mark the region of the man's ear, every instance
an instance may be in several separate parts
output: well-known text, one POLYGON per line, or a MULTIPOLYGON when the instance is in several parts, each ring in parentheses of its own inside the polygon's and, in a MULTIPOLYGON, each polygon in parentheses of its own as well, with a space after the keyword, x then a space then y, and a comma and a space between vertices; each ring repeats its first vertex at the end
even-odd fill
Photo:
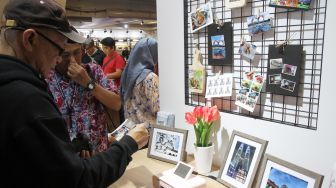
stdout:
POLYGON ((34 41, 36 41, 37 33, 32 29, 28 29, 24 31, 23 30, 22 40, 22 44, 24 48, 28 51, 33 51, 33 46, 34 46, 36 42, 34 41))

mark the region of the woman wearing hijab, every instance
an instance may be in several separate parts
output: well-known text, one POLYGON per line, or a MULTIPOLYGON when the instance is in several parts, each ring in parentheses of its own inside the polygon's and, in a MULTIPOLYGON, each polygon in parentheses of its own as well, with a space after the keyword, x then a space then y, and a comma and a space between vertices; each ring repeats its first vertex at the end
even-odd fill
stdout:
POLYGON ((154 72, 154 66, 158 63, 158 59, 157 44, 156 40, 152 38, 143 38, 137 43, 130 53, 129 60, 122 74, 121 81, 121 93, 124 106, 124 112, 125 118, 130 120, 135 123, 146 122, 150 124, 156 124, 156 116, 159 109, 159 81, 158 77, 154 72))

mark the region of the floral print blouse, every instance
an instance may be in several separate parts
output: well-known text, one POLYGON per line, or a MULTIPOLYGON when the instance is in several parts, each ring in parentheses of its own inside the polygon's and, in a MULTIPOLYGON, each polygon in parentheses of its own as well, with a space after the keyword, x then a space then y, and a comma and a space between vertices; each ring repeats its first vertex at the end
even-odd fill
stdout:
MULTIPOLYGON (((78 133, 85 134, 89 139, 93 150, 97 152, 105 151, 108 147, 107 126, 107 119, 103 105, 87 90, 85 88, 54 71, 52 71, 49 78, 47 80, 50 90, 54 97, 55 102, 59 108, 68 126, 68 129, 71 140, 76 139, 78 133)), ((119 93, 118 89, 111 80, 107 79, 99 65, 93 63, 89 63, 84 65, 88 71, 90 76, 95 79, 98 84, 107 89, 114 92, 119 93)))
POLYGON ((147 75, 147 76, 143 81, 135 85, 133 90, 132 95, 125 103, 124 108, 125 118, 130 120, 137 124, 145 122, 151 124, 156 124, 156 116, 159 109, 159 79, 157 75, 152 72, 147 75))

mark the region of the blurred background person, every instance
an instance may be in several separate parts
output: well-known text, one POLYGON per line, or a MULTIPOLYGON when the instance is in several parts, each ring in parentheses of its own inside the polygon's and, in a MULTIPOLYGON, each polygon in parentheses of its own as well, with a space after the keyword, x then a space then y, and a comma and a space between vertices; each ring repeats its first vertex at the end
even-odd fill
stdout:
POLYGON ((123 70, 125 66, 125 61, 123 57, 117 53, 116 49, 115 40, 110 37, 106 37, 101 41, 102 47, 102 49, 106 56, 103 61, 103 63, 102 67, 105 74, 109 79, 113 79, 118 88, 120 87, 120 78, 123 70))
POLYGON ((126 62, 127 62, 127 61, 129 57, 130 51, 129 52, 128 47, 125 47, 123 51, 122 50, 122 55, 124 58, 126 62))
POLYGON ((154 67, 158 62, 158 58, 157 43, 155 39, 151 38, 143 38, 138 42, 132 50, 130 54, 129 60, 124 71, 122 75, 121 82, 121 97, 122 95, 124 114, 125 118, 132 120, 135 123, 146 122, 150 124, 156 124, 156 116, 159 109, 159 80, 158 76, 154 72, 154 67))
POLYGON ((92 62, 93 59, 98 65, 102 66, 103 62, 103 61, 105 57, 106 56, 104 52, 95 46, 94 41, 92 38, 87 38, 83 45, 85 52, 82 58, 82 63, 84 63, 84 64, 92 62))

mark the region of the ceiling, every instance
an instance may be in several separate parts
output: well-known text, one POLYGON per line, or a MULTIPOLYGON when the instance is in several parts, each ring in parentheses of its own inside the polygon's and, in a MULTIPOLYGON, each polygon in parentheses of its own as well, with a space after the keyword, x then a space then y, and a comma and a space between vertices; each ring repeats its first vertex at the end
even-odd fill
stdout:
POLYGON ((79 29, 88 29, 125 30, 124 26, 126 24, 128 24, 128 28, 126 30, 133 30, 156 31, 156 0, 66 0, 66 9, 67 15, 72 25, 79 29))

